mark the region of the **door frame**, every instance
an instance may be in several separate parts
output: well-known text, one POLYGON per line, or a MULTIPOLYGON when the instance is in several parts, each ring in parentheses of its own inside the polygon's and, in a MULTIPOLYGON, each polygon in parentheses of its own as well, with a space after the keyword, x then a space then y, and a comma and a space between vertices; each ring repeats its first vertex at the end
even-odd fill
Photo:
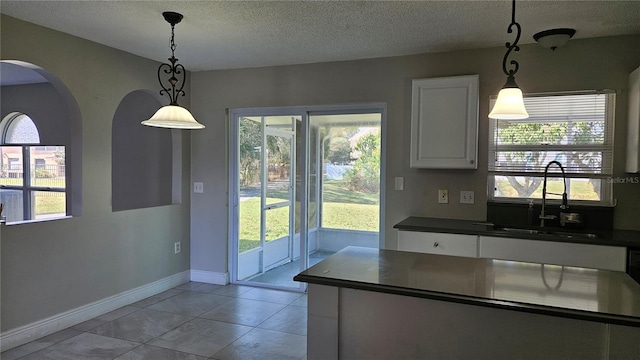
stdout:
MULTIPOLYGON (((268 116, 289 115, 302 117, 300 142, 304 153, 295 156, 301 156, 300 162, 304 175, 300 183, 301 200, 300 205, 300 258, 303 268, 308 268, 308 217, 309 131, 309 116, 314 115, 348 114, 371 113, 376 112, 381 114, 380 194, 379 213, 379 248, 383 249, 385 245, 386 172, 387 104, 382 102, 348 104, 276 107, 241 108, 227 109, 229 126, 228 141, 229 146, 228 173, 228 259, 227 263, 230 282, 234 283, 288 290, 306 291, 306 283, 301 283, 297 289, 259 283, 236 280, 238 263, 237 259, 238 231, 239 180, 238 168, 239 150, 238 139, 239 127, 236 119, 240 116, 268 116)), ((296 237, 294 232, 292 240, 296 237)))

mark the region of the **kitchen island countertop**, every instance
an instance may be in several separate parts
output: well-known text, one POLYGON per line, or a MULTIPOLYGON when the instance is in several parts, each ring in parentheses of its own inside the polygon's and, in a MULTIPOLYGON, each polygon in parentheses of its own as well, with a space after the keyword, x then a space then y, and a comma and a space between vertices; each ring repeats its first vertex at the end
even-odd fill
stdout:
POLYGON ((625 273, 612 271, 488 259, 459 257, 355 247, 347 247, 296 276, 294 280, 303 282, 438 300, 598 322, 640 327, 640 285, 625 273))

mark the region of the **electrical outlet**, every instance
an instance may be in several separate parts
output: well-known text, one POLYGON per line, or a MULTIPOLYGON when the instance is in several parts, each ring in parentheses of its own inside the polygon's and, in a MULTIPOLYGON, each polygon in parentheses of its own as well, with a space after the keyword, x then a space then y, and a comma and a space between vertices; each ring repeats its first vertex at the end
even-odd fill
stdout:
POLYGON ((445 204, 449 203, 448 202, 448 190, 438 190, 438 203, 445 204))
POLYGON ((174 245, 174 253, 177 254, 181 252, 181 242, 175 242, 174 245))
POLYGON ((474 204, 474 191, 460 191, 460 203, 465 204, 474 204))
POLYGON ((204 192, 203 187, 203 182, 194 182, 194 193, 202 193, 204 192))

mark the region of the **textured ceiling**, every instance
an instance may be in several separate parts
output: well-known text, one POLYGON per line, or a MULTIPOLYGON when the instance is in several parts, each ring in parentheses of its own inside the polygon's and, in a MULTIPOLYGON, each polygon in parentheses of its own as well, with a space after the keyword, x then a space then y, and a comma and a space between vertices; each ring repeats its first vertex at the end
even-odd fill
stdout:
MULTIPOLYGON (((511 1, 503 1, 223 1, 21 1, 1 0, 0 13, 84 38, 164 63, 169 55, 170 26, 161 16, 162 11, 175 11, 184 14, 184 20, 176 26, 176 57, 191 71, 269 66, 358 59, 497 46, 504 46, 505 41, 513 41, 513 35, 506 32, 511 16, 511 1)), ((640 1, 517 1, 516 18, 523 30, 520 44, 533 43, 532 35, 539 31, 560 27, 568 27, 577 29, 576 38, 581 38, 640 33, 640 1)))

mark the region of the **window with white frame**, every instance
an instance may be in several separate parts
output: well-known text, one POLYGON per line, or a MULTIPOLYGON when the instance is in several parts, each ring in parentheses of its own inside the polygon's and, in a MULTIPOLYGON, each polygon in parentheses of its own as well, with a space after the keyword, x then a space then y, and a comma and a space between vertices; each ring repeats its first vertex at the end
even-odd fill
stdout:
MULTIPOLYGON (((530 118, 522 120, 490 119, 490 129, 488 175, 489 199, 494 201, 517 202, 525 202, 531 199, 541 199, 545 167, 552 160, 560 162, 565 169, 567 184, 567 193, 570 202, 601 205, 610 205, 612 201, 611 182, 606 180, 612 176, 613 168, 613 135, 615 104, 615 92, 575 92, 573 93, 525 95, 524 102, 530 118)), ((561 170, 556 166, 551 166, 548 171, 547 188, 548 193, 562 194, 564 185, 561 170)), ((562 196, 548 194, 547 198, 558 199, 562 196)), ((496 101, 492 97, 491 106, 496 101)))
POLYGON ((3 205, 3 215, 8 223, 19 221, 61 217, 66 216, 65 146, 40 146, 40 136, 36 125, 28 115, 21 113, 11 113, 4 118, 0 124, 0 201, 3 205))

